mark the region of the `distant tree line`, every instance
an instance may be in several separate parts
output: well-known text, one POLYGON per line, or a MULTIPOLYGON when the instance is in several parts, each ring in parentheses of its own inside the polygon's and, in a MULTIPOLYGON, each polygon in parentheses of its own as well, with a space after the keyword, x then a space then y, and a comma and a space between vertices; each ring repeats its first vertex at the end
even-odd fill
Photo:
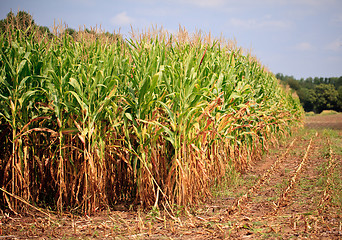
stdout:
POLYGON ((23 31, 28 35, 30 35, 33 31, 37 31, 43 34, 48 34, 48 38, 53 36, 48 27, 44 26, 40 26, 36 24, 35 23, 31 15, 24 11, 20 11, 15 15, 12 11, 7 14, 7 18, 0 20, 0 29, 1 33, 15 29, 19 29, 23 31))
POLYGON ((342 112, 342 77, 331 77, 327 78, 319 77, 311 78, 313 77, 305 78, 307 79, 302 78, 298 80, 291 76, 284 75, 280 73, 277 73, 276 76, 281 82, 283 85, 287 85, 296 92, 304 109, 306 112, 313 111, 316 113, 320 113, 324 110, 333 110, 337 111, 342 112))
POLYGON ((0 20, 0 33, 9 32, 14 29, 18 29, 23 31, 28 36, 33 32, 38 32, 42 36, 44 36, 49 39, 53 38, 57 34, 67 34, 77 41, 78 34, 83 33, 90 35, 97 37, 96 38, 105 36, 110 40, 115 41, 122 38, 120 34, 105 32, 95 29, 90 29, 86 28, 78 30, 73 29, 66 26, 58 29, 59 31, 55 29, 55 33, 52 33, 48 27, 44 26, 37 25, 30 14, 24 11, 18 11, 16 15, 12 11, 7 14, 5 19, 0 20))

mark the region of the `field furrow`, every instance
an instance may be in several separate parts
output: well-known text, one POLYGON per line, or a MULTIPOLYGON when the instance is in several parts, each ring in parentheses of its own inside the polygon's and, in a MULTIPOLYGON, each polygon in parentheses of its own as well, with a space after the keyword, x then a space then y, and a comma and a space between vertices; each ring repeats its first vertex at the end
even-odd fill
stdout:
MULTIPOLYGON (((341 152, 338 154, 332 152, 332 145, 341 151, 340 145, 340 140, 331 144, 331 136, 327 136, 328 132, 320 131, 316 137, 314 132, 306 132, 306 135, 302 135, 289 156, 274 173, 264 185, 250 197, 248 202, 245 207, 241 208, 235 221, 244 223, 243 227, 232 232, 231 236, 237 238, 249 236, 253 239, 281 237, 282 239, 295 238, 303 238, 307 237, 314 239, 340 239, 342 235, 341 228, 341 204, 340 200, 335 201, 332 199, 341 199, 341 192, 337 191, 340 179, 341 170, 337 168, 341 162, 341 152)), ((263 165, 268 163, 269 155, 263 165)), ((255 171, 251 171, 252 175, 257 173, 255 171)), ((263 167, 257 166, 258 170, 263 167)), ((340 131, 338 137, 341 138, 340 131)), ((248 178, 249 174, 245 176, 248 178)))

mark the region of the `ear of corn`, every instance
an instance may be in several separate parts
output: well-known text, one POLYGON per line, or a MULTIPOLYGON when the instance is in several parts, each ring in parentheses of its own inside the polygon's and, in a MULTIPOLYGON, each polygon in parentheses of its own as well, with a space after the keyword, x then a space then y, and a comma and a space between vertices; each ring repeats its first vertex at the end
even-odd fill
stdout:
MULTIPOLYGON (((237 169, 242 170, 254 159, 260 157, 273 139, 290 133, 292 127, 301 122, 302 110, 298 100, 280 88, 273 74, 264 69, 262 65, 249 55, 244 55, 241 50, 228 44, 206 41, 201 36, 191 39, 182 28, 177 36, 141 34, 140 39, 120 40, 111 43, 105 39, 90 40, 83 38, 75 41, 66 35, 50 40, 38 40, 34 33, 27 37, 19 31, 1 34, 0 97, 1 110, 0 114, 1 126, 0 184, 3 189, 28 201, 47 204, 61 211, 65 209, 91 213, 109 204, 134 201, 149 206, 165 203, 165 206, 192 204, 210 197, 210 187, 223 176, 228 166, 233 163, 237 169)), ((0 201, 15 211, 23 208, 20 202, 2 195, 0 201)))

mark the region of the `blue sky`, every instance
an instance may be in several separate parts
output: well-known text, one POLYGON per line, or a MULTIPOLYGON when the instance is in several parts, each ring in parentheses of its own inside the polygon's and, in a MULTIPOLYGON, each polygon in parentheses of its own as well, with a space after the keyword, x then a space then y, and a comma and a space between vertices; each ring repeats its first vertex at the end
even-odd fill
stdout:
POLYGON ((0 0, 0 19, 5 18, 10 9, 15 13, 19 10, 27 11, 32 15, 37 24, 52 28, 54 21, 66 23, 71 28, 77 29, 81 26, 91 27, 100 26, 103 30, 111 32, 119 32, 128 38, 131 26, 135 29, 143 30, 155 25, 160 26, 172 33, 177 31, 180 25, 191 33, 200 30, 206 33, 210 33, 215 37, 222 36, 227 39, 235 40, 238 46, 248 49, 269 69, 274 73, 282 73, 288 75, 292 75, 296 78, 342 76, 342 0, 172 0, 56 0, 0 0))

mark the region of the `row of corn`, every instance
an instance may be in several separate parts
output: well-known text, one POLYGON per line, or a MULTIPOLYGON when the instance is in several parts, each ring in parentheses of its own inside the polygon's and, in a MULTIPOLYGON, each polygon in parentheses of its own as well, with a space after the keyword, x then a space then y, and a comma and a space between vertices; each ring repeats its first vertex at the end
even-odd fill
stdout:
POLYGON ((58 210, 79 211, 91 213, 106 206, 123 202, 142 205, 171 207, 175 204, 184 206, 196 203, 210 196, 210 188, 219 182, 228 167, 233 165, 241 171, 254 159, 260 157, 272 140, 289 133, 292 127, 301 121, 302 109, 297 98, 280 88, 273 74, 269 72, 254 58, 234 46, 213 41, 207 41, 201 36, 191 38, 181 31, 173 36, 161 33, 154 35, 143 34, 127 40, 107 41, 105 37, 98 38, 79 35, 76 41, 67 35, 51 38, 38 37, 34 32, 28 35, 18 29, 0 34, 0 187, 12 195, 1 193, 0 202, 14 211, 26 208, 22 200, 52 207, 58 210))

